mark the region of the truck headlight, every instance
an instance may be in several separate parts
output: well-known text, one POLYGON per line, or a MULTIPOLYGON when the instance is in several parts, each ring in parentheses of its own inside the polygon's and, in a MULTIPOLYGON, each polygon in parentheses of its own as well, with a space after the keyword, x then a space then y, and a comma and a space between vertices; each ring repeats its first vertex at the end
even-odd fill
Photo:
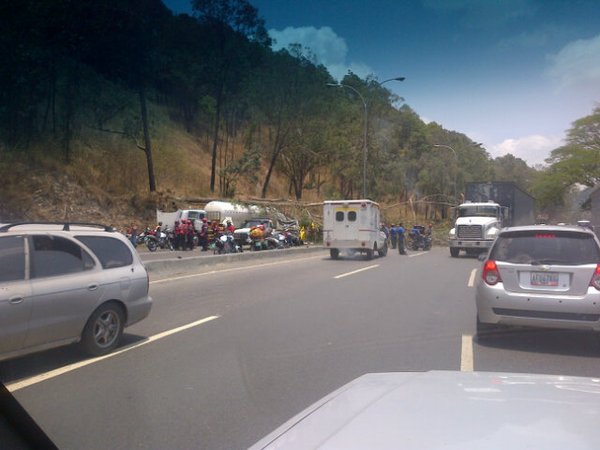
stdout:
POLYGON ((452 228, 449 232, 449 238, 451 238, 451 239, 455 237, 456 233, 456 232, 455 228, 452 228))
POLYGON ((499 230, 498 229, 498 228, 493 227, 488 229, 487 229, 485 233, 485 238, 488 239, 495 239, 499 230))

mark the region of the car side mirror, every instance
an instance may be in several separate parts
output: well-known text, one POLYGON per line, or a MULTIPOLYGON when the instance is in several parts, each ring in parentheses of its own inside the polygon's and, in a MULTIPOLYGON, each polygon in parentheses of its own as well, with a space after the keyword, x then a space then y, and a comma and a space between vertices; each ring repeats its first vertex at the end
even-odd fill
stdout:
POLYGON ((480 253, 478 256, 478 260, 482 262, 486 260, 487 258, 487 253, 480 253))

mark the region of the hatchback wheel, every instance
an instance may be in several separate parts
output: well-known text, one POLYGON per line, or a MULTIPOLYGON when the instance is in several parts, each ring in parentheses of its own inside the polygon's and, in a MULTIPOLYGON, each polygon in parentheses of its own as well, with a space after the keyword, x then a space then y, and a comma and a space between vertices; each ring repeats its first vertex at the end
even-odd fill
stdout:
POLYGON ((118 345, 124 330, 124 313, 122 307, 116 303, 110 302, 102 305, 92 314, 85 327, 82 336, 82 345, 85 352, 93 356, 100 356, 109 353, 118 345))

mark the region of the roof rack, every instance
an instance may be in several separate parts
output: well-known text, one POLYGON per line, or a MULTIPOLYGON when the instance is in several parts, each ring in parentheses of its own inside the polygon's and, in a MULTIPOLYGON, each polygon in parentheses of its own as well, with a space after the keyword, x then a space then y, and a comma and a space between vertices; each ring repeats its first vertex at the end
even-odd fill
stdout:
POLYGON ((116 231, 115 228, 109 225, 105 225, 96 223, 86 222, 47 222, 43 221, 39 222, 33 221, 24 221, 20 222, 16 222, 4 225, 0 227, 0 232, 7 232, 12 228, 17 226, 26 225, 63 225, 62 231, 70 231, 70 226, 84 226, 89 227, 100 228, 107 232, 112 232, 116 231))

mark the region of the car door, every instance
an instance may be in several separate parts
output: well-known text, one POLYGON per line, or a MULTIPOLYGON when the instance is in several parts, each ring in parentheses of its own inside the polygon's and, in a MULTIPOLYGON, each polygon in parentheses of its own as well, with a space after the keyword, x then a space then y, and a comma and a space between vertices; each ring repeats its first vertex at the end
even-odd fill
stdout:
POLYGON ((63 237, 51 235, 34 235, 30 237, 31 259, 31 283, 33 303, 29 329, 25 344, 26 347, 42 345, 78 337, 89 317, 100 301, 103 289, 101 281, 102 272, 92 257, 78 243, 63 237))
POLYGON ((132 301, 147 297, 148 291, 148 278, 144 267, 136 261, 128 244, 112 236, 99 236, 79 235, 75 238, 84 244, 99 260, 103 268, 104 289, 106 298, 122 300, 125 305, 132 301))
POLYGON ((32 303, 31 290, 26 271, 26 251, 25 238, 21 236, 1 236, 0 241, 0 354, 16 351, 23 347, 30 318, 32 303))

